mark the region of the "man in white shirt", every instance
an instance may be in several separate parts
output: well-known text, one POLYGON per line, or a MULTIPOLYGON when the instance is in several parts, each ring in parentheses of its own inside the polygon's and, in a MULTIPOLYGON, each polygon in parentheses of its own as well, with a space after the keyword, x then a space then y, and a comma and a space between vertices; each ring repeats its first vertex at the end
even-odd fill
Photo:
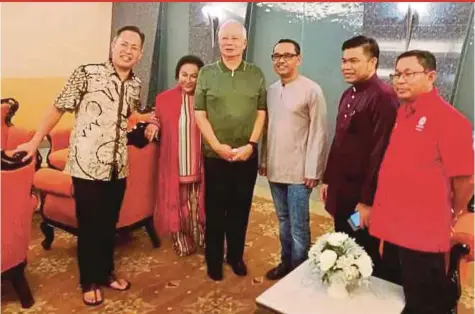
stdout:
POLYGON ((322 90, 318 84, 299 74, 298 67, 301 62, 300 47, 298 43, 289 39, 282 39, 275 45, 272 57, 274 70, 280 76, 280 80, 274 83, 269 87, 267 96, 268 110, 268 125, 263 147, 260 174, 266 176, 269 181, 271 192, 279 221, 280 240, 282 249, 281 256, 281 263, 266 274, 267 279, 274 280, 282 278, 306 259, 310 243, 309 212, 309 198, 313 188, 318 185, 325 167, 327 147, 327 124, 326 103, 322 90))

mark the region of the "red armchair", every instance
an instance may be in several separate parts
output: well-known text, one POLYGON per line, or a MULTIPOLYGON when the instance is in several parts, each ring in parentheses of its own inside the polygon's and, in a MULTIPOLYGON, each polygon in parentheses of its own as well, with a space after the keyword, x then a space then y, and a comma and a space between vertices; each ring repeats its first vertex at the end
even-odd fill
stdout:
POLYGON ((11 119, 18 108, 18 103, 10 102, 2 99, 1 112, 1 142, 2 148, 1 181, 1 265, 2 279, 10 280, 24 308, 30 308, 35 302, 24 274, 31 229, 32 217, 34 210, 37 206, 38 200, 36 196, 31 194, 36 159, 34 158, 25 163, 21 162, 21 156, 13 157, 3 150, 8 148, 13 149, 19 144, 30 140, 34 133, 11 126, 11 119))
MULTIPOLYGON (((63 172, 68 152, 69 130, 54 130, 49 136, 51 144, 51 150, 47 160, 51 168, 39 170, 35 175, 34 186, 42 192, 42 203, 41 212, 43 219, 40 227, 45 237, 42 246, 49 250, 54 239, 54 226, 77 235, 77 224, 75 212, 74 194, 71 176, 63 172)), ((160 241, 153 227, 153 214, 155 203, 157 161, 157 144, 153 142, 141 149, 128 145, 129 163, 129 173, 126 190, 117 226, 118 232, 145 227, 154 247, 160 247, 160 241)), ((138 118, 134 116, 129 119, 129 128, 136 124, 138 118)))
POLYGON ((31 193, 33 178, 35 170, 35 163, 32 159, 29 164, 18 169, 4 170, 2 165, 1 178, 1 204, 2 208, 1 213, 1 263, 2 279, 10 280, 20 300, 21 304, 24 308, 29 308, 34 304, 34 300, 24 274, 24 270, 26 266, 26 260, 30 237, 32 218, 33 213, 38 203, 38 199, 31 193))

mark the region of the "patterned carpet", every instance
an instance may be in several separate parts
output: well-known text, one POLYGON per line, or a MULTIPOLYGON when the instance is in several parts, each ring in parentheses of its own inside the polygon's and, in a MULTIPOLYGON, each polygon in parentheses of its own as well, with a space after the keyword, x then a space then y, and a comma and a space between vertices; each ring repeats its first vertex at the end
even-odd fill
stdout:
MULTIPOLYGON (((158 313, 188 313, 225 314, 254 313, 256 309, 254 299, 274 283, 264 280, 264 273, 279 262, 278 228, 273 206, 271 202, 256 197, 253 206, 247 238, 245 258, 249 269, 249 275, 243 278, 235 276, 226 264, 223 282, 216 283, 207 279, 203 256, 199 254, 181 259, 174 254, 170 240, 162 238, 162 248, 153 249, 150 240, 143 230, 139 230, 128 236, 119 238, 117 248, 116 267, 119 273, 132 282, 132 289, 124 293, 109 290, 105 290, 105 302, 98 308, 88 308, 82 303, 80 290, 77 283, 78 275, 75 257, 76 252, 75 237, 57 230, 51 251, 45 251, 41 246, 42 237, 39 227, 40 216, 35 214, 26 276, 32 290, 36 303, 32 308, 22 311, 18 301, 9 283, 2 284, 2 313, 61 313, 109 313, 113 314, 158 313)), ((312 213, 311 220, 312 238, 329 231, 333 228, 331 220, 312 213)), ((473 313, 473 283, 470 288, 464 287, 460 313, 464 314, 473 313)))

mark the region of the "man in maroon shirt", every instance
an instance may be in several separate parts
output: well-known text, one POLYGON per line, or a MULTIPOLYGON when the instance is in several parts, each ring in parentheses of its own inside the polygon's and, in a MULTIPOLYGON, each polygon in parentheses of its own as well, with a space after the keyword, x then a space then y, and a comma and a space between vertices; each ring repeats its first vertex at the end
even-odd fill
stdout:
POLYGON ((389 244, 396 247, 400 264, 406 304, 403 314, 448 314, 454 305, 454 301, 449 299, 449 282, 446 274, 445 255, 450 249, 451 225, 459 214, 466 211, 468 203, 473 194, 474 152, 472 144, 472 124, 440 96, 434 86, 436 75, 436 60, 433 54, 427 51, 406 51, 397 58, 395 72, 392 76, 395 91, 402 104, 397 114, 397 118, 379 174, 377 191, 371 213, 370 233, 384 241, 384 245, 389 244))
POLYGON ((326 210, 334 217, 335 228, 336 232, 345 232, 364 248, 373 260, 375 276, 384 277, 378 250, 379 241, 368 234, 367 228, 369 221, 369 209, 372 205, 377 182, 377 176, 379 169, 395 119, 398 105, 397 99, 391 88, 377 77, 376 70, 378 65, 379 49, 377 42, 373 39, 363 36, 357 36, 344 42, 342 46, 343 55, 341 69, 345 81, 352 85, 342 95, 337 116, 335 136, 332 143, 320 193, 321 198, 325 203, 326 210), (361 222, 361 229, 353 231, 347 220, 356 210, 360 212, 361 222))

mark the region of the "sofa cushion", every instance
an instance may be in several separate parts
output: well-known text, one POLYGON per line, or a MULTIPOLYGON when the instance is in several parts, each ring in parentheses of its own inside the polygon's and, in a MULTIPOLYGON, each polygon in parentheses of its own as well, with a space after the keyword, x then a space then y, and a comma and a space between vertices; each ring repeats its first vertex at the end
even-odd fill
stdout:
POLYGON ((46 218, 70 227, 77 228, 77 224, 75 207, 75 203, 74 199, 70 197, 66 197, 52 194, 49 194, 45 199, 43 207, 43 214, 46 218))
POLYGON ((64 170, 67 160, 69 152, 68 148, 64 149, 63 149, 50 153, 48 157, 48 162, 50 166, 56 169, 60 170, 64 170))
POLYGON ((34 179, 33 183, 34 187, 44 192, 67 197, 73 197, 73 187, 72 180, 71 176, 58 170, 46 168, 42 168, 35 173, 34 179))

